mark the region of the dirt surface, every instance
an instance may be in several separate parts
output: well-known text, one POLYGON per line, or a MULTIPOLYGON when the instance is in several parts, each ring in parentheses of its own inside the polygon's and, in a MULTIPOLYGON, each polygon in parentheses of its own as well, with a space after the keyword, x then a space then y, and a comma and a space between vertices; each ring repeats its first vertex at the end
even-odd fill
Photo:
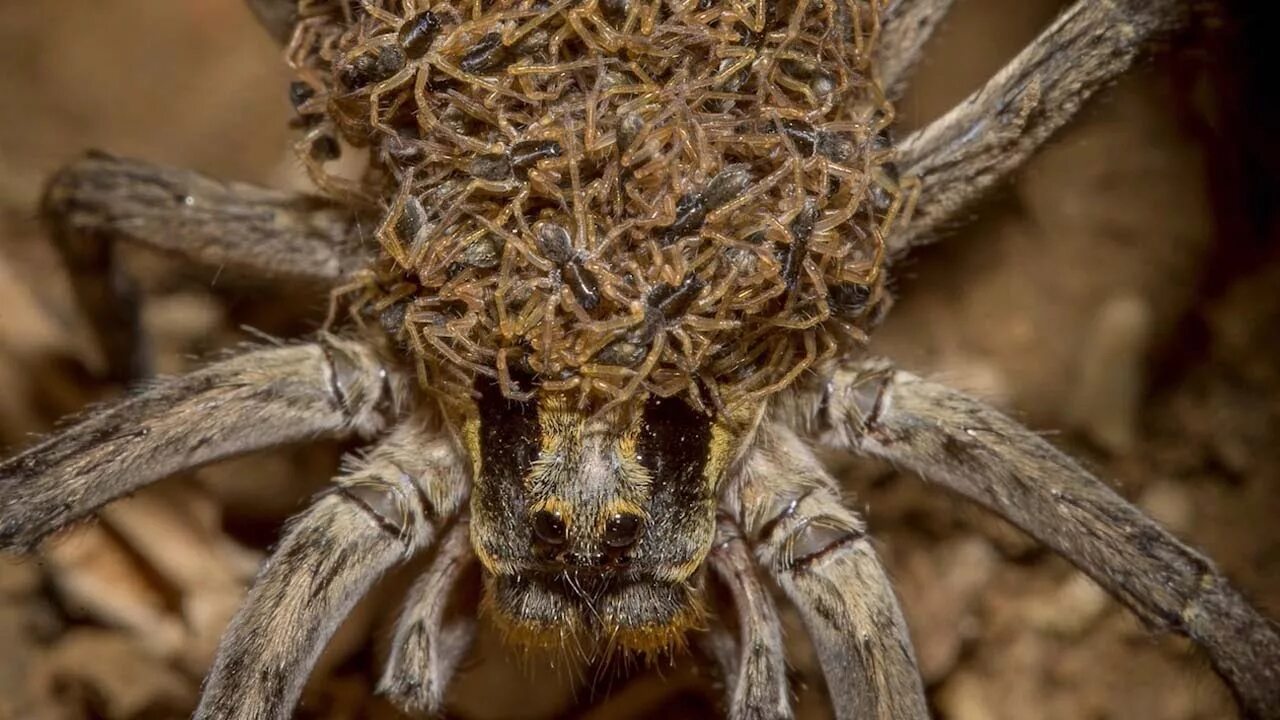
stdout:
MULTIPOLYGON (((1269 201, 1275 190, 1272 99, 1258 95, 1236 19, 1193 34, 1108 91, 1011 183, 945 237, 898 268, 896 307, 874 350, 997 403, 1091 464, 1124 494, 1209 555, 1261 606, 1280 616, 1280 249, 1269 201)), ((112 3, 7 3, 0 6, 0 406, 0 445, 16 449, 68 412, 121 391, 93 379, 100 362, 69 296, 67 278, 35 218, 40 187, 51 172, 89 147, 281 187, 302 182, 287 145, 286 74, 272 43, 234 0, 118 0, 112 3)), ((189 714, 218 637, 286 517, 298 511, 334 471, 343 448, 323 446, 282 450, 201 469, 109 507, 99 521, 59 537, 34 559, 0 558, 0 718, 169 718, 189 714)), ((849 498, 867 517, 904 603, 935 711, 940 718, 1222 718, 1235 716, 1226 690, 1188 643, 1153 634, 1070 566, 997 519, 891 468, 833 457, 848 480, 849 498)), ((715 711, 718 691, 707 667, 688 657, 627 680, 596 669, 514 658, 487 632, 452 695, 452 712, 464 717, 699 717, 715 711)), ((214 349, 250 338, 243 325, 278 335, 306 332, 323 319, 323 300, 132 252, 127 259, 146 290, 145 318, 161 373, 180 372, 214 349)), ((1052 18, 1061 4, 1045 0, 962 0, 934 44, 901 111, 908 125, 925 123, 976 87, 1052 18)), ((316 670, 302 713, 309 718, 398 717, 392 708, 370 696, 398 596, 413 573, 390 576, 342 628, 316 670)), ((792 665, 803 717, 823 717, 820 676, 810 655, 798 646, 792 665)))

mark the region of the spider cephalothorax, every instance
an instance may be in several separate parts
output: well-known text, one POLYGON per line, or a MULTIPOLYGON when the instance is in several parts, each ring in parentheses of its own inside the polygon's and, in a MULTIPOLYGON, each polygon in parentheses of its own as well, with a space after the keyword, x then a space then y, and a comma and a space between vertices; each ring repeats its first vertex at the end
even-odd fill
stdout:
POLYGON ((720 484, 757 417, 738 417, 736 422, 704 414, 679 398, 651 397, 598 415, 582 413, 565 394, 539 393, 536 401, 514 401, 503 397, 496 383, 482 381, 476 418, 466 421, 463 432, 477 479, 471 503, 473 548, 486 571, 487 606, 518 642, 584 649, 603 641, 611 647, 652 652, 680 642, 690 629, 704 625, 700 572, 713 541, 720 484))
POLYGON ((304 3, 289 55, 302 78, 294 93, 307 133, 302 150, 320 183, 342 189, 323 169, 338 136, 370 150, 372 163, 354 192, 389 205, 377 236, 384 255, 357 294, 361 305, 387 317, 389 329, 421 356, 431 387, 469 392, 475 374, 496 378, 505 395, 529 397, 511 381, 511 373, 535 374, 543 391, 575 391, 582 402, 621 400, 641 389, 669 397, 703 384, 717 408, 758 399, 783 388, 821 360, 861 342, 882 294, 883 228, 897 212, 898 198, 881 135, 892 115, 871 71, 880 18, 877 3, 538 2, 525 0, 458 6, 384 0, 376 3, 304 3))
POLYGON ((479 565, 489 616, 526 644, 655 652, 692 635, 721 668, 734 720, 792 715, 776 587, 803 619, 838 718, 923 719, 928 706, 902 614, 861 519, 847 507, 816 449, 847 450, 896 462, 994 511, 1073 562, 1148 623, 1194 639, 1252 717, 1280 718, 1280 635, 1211 564, 1042 438, 979 401, 857 353, 863 336, 886 308, 885 263, 934 230, 1022 161, 1094 91, 1129 66, 1148 39, 1184 24, 1190 13, 1178 0, 1079 0, 985 87, 939 120, 889 145, 890 105, 948 0, 617 0, 424 3, 411 0, 249 0, 280 40, 302 79, 292 87, 306 163, 326 197, 281 193, 93 154, 52 180, 44 208, 115 377, 139 376, 138 320, 103 239, 129 239, 222 267, 327 284, 343 312, 316 339, 250 349, 97 410, 0 465, 0 548, 34 549, 45 536, 164 476, 239 453, 326 436, 371 442, 283 536, 226 633, 196 712, 197 718, 287 718, 326 640, 383 572, 423 554, 427 569, 408 592, 378 689, 411 710, 440 711, 446 686, 468 652, 478 608, 447 613, 479 565), (328 174, 342 141, 369 150, 368 168, 355 180, 328 174))
POLYGON ((582 646, 584 634, 624 648, 654 650, 678 640, 701 619, 698 572, 713 542, 718 492, 729 460, 759 418, 761 402, 840 349, 850 353, 864 337, 884 285, 882 223, 896 211, 897 189, 884 169, 887 104, 870 74, 879 10, 874 4, 550 3, 525 0, 470 7, 393 2, 304 6, 289 57, 304 79, 293 88, 306 134, 301 150, 321 185, 336 184, 323 170, 337 136, 370 150, 371 163, 355 192, 391 201, 377 233, 382 257, 352 290, 356 317, 370 315, 417 359, 425 386, 443 399, 473 459, 472 535, 475 551, 488 572, 486 603, 518 640, 582 646), (610 522, 632 524, 632 542, 610 541, 610 522))

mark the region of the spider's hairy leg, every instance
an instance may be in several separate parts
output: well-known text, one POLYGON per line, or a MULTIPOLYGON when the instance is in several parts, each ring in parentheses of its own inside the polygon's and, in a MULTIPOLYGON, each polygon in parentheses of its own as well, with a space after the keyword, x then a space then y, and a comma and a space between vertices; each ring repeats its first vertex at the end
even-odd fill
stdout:
POLYGON ((269 34, 282 44, 288 41, 293 30, 298 20, 298 0, 246 0, 249 8, 269 34))
POLYGON ((405 392, 405 379, 388 372, 372 348, 354 340, 326 336, 320 342, 254 349, 182 376, 154 381, 135 394, 91 412, 0 465, 0 549, 33 549, 44 537, 89 514, 106 503, 167 476, 232 455, 322 436, 372 436, 383 430, 405 392))
POLYGON ((879 80, 886 95, 891 99, 897 99, 902 95, 912 72, 922 56, 924 47, 950 9, 954 0, 896 0, 885 10, 881 21, 883 26, 876 51, 879 80))
POLYGON ((896 164, 903 177, 921 181, 920 199, 909 223, 900 226, 886 239, 890 252, 900 254, 912 245, 925 242, 978 196, 1022 165, 1049 136, 1071 119, 1090 96, 1128 69, 1153 38, 1187 24, 1191 12, 1188 0, 1077 0, 1055 22, 980 89, 942 117, 904 138, 897 146, 896 164))
POLYGON ((337 626, 383 573, 429 545, 442 525, 454 518, 468 495, 468 479, 450 440, 435 436, 411 422, 401 425, 368 454, 355 460, 330 492, 292 521, 276 549, 261 569, 245 601, 223 637, 194 716, 197 720, 230 719, 283 720, 291 716, 312 667, 337 626))
POLYGON ((368 264, 370 256, 358 244, 353 212, 317 197, 262 188, 246 184, 221 182, 193 172, 91 153, 60 170, 49 182, 43 201, 43 213, 73 281, 73 287, 105 354, 111 379, 125 381, 149 375, 139 329, 138 307, 129 282, 116 261, 115 241, 132 242, 215 268, 329 288, 368 264))
POLYGON ((862 520, 840 502, 836 481, 798 437, 781 425, 770 423, 761 428, 760 435, 725 500, 760 562, 799 610, 821 663, 837 719, 907 720, 928 717, 922 683, 905 621, 889 580, 874 551, 862 520))
POLYGON ((448 684, 464 659, 475 637, 476 619, 471 613, 445 614, 468 570, 478 566, 471 548, 469 523, 457 521, 440 542, 428 569, 415 583, 409 591, 391 643, 390 654, 377 690, 410 713, 438 716, 443 710, 443 701, 448 684))
POLYGON ((1074 461, 1026 428, 984 404, 955 391, 873 360, 838 368, 823 386, 798 395, 780 408, 790 422, 820 444, 883 458, 912 470, 987 507, 1070 560, 1153 627, 1176 631, 1191 638, 1205 650, 1215 668, 1231 687, 1247 718, 1280 718, 1280 637, 1274 625, 1252 608, 1206 557, 1186 546, 1074 461))
POLYGON ((718 629, 725 636, 714 638, 712 650, 722 668, 729 693, 728 706, 730 720, 780 720, 793 717, 786 672, 785 651, 780 620, 769 590, 760 580, 754 559, 736 523, 723 518, 719 525, 716 544, 708 558, 711 569, 728 590, 736 616, 737 638, 732 638, 727 628, 718 629))

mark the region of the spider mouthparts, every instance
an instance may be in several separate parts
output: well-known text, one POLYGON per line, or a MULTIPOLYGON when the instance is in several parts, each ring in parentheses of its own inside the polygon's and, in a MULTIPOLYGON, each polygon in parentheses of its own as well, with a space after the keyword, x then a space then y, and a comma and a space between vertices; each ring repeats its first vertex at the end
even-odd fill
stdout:
POLYGON ((595 647, 602 655, 619 650, 652 655, 680 646, 687 632, 702 626, 705 612, 700 592, 690 584, 628 579, 624 582, 614 573, 576 571, 528 575, 492 576, 486 584, 485 610, 505 631, 509 642, 523 647, 548 648, 571 645, 576 648, 595 647))

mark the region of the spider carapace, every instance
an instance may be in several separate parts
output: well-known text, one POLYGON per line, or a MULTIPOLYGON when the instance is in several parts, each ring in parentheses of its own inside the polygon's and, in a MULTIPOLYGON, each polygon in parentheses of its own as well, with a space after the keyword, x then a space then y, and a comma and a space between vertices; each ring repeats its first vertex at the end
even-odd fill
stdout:
POLYGON ((691 638, 720 669, 731 719, 792 717, 779 600, 790 602, 805 625, 837 718, 927 718, 928 708, 906 623, 861 518, 847 506, 816 449, 850 451, 895 462, 997 513, 1070 560, 1151 626, 1192 637, 1251 717, 1280 718, 1280 635, 1212 565, 1040 436, 979 401, 861 354, 865 337, 887 310, 886 268, 1023 162, 1097 90, 1126 69, 1153 39, 1188 24, 1191 12, 1181 0, 1077 0, 985 86, 944 116, 901 138, 891 138, 892 104, 950 0, 248 0, 287 50, 302 158, 324 197, 218 182, 191 172, 93 154, 58 173, 45 196, 46 216, 114 377, 140 376, 137 306, 126 301, 106 243, 125 240, 253 275, 326 284, 335 298, 326 331, 311 339, 245 349, 183 376, 150 381, 129 396, 90 412, 0 465, 0 549, 35 550, 44 537, 165 476, 242 453, 321 437, 366 440, 331 486, 285 530, 225 634, 203 689, 196 718, 289 718, 321 651, 342 620, 385 572, 421 555, 425 570, 405 596, 377 689, 411 711, 437 712, 472 643, 477 613, 452 611, 481 566, 487 612, 516 641, 603 656, 616 650, 652 654, 691 638), (334 159, 367 153, 363 170, 338 172, 334 159))

